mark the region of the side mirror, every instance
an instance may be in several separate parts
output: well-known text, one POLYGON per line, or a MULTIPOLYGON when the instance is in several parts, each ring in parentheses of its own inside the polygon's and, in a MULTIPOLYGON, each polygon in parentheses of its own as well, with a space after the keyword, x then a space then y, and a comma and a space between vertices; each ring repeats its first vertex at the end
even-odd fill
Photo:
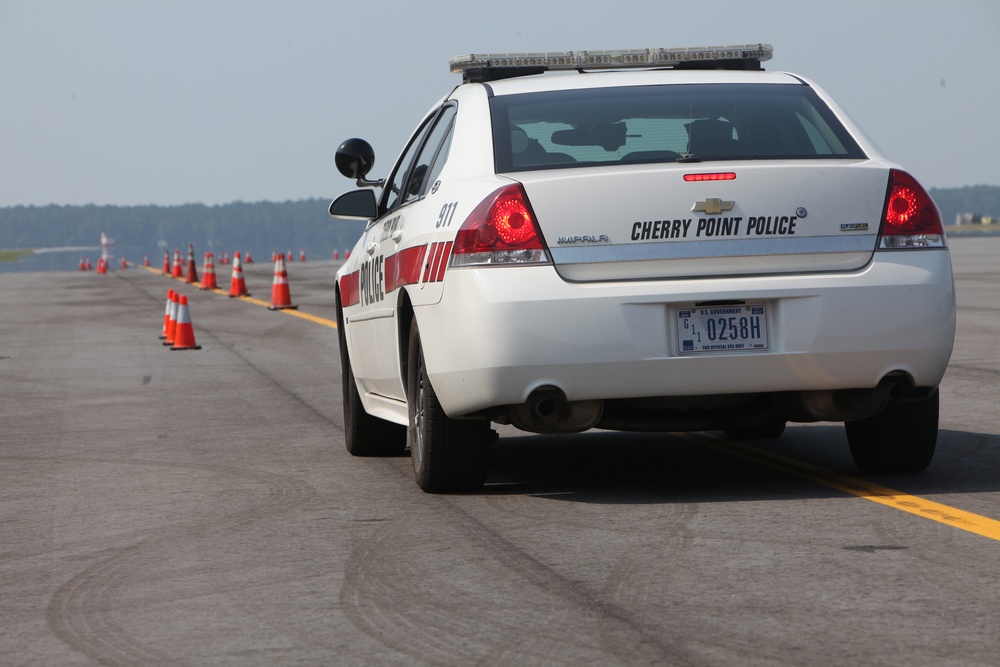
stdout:
POLYGON ((353 138, 345 141, 339 146, 335 154, 335 163, 341 174, 356 181, 359 187, 370 186, 380 187, 385 184, 383 180, 375 181, 369 181, 365 178, 375 163, 375 156, 373 148, 367 141, 357 138, 353 138))
POLYGON ((375 194, 372 190, 354 190, 338 196, 331 204, 329 208, 330 215, 334 217, 368 221, 377 217, 377 206, 375 194))

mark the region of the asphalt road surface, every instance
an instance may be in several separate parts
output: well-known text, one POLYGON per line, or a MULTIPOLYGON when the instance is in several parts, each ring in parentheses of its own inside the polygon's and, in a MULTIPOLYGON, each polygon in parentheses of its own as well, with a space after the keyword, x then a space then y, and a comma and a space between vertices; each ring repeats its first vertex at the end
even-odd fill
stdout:
MULTIPOLYGON (((730 443, 719 433, 662 435, 595 432, 555 439, 505 430, 492 452, 491 473, 483 492, 451 496, 424 495, 414 484, 409 458, 354 459, 344 450, 333 298, 334 261, 288 264, 290 294, 299 311, 269 312, 273 264, 247 266, 246 279, 255 301, 228 298, 139 267, 99 275, 80 271, 0 274, 0 662, 4 665, 720 665, 1000 665, 1000 424, 997 417, 1000 326, 1000 237, 952 240, 959 299, 958 340, 942 390, 942 426, 935 462, 924 474, 865 476, 855 471, 839 424, 791 425, 779 442, 730 443), (158 340, 168 288, 186 294, 199 351, 170 351, 158 340)), ((228 289, 230 268, 217 266, 219 284, 228 289)))

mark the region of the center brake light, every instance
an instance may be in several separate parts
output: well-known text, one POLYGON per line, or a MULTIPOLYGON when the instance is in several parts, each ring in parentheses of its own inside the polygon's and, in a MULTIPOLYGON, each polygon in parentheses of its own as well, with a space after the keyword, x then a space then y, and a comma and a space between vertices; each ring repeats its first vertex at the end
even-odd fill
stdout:
POLYGON ((882 218, 879 248, 885 249, 908 248, 946 248, 946 243, 941 215, 934 201, 919 183, 908 173, 895 169, 890 172, 889 185, 882 218))
POLYGON ((485 198, 469 215, 458 231, 452 251, 451 266, 470 266, 525 264, 537 264, 548 263, 548 254, 536 222, 536 218, 521 184, 512 184, 498 189, 485 198))

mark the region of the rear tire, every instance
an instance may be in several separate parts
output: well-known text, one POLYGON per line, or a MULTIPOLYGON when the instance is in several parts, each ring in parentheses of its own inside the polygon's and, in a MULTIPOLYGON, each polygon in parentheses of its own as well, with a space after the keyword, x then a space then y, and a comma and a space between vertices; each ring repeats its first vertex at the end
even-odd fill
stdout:
POLYGON ((338 309, 338 328, 342 373, 342 397, 344 412, 345 443, 347 451, 355 456, 387 456, 400 455, 405 451, 406 439, 406 427, 371 416, 364 409, 353 373, 346 343, 346 332, 343 326, 342 312, 338 309))
POLYGON ((427 374, 417 325, 414 319, 410 328, 407 370, 407 393, 409 408, 409 424, 407 435, 417 485, 427 493, 445 493, 477 490, 484 484, 488 470, 489 447, 494 437, 489 422, 477 420, 457 420, 449 418, 441 407, 427 374))
POLYGON ((933 457, 936 446, 939 416, 939 393, 937 389, 927 399, 902 402, 891 404, 878 414, 861 420, 846 422, 845 427, 851 453, 858 468, 866 473, 893 473, 918 472, 927 468, 933 457))

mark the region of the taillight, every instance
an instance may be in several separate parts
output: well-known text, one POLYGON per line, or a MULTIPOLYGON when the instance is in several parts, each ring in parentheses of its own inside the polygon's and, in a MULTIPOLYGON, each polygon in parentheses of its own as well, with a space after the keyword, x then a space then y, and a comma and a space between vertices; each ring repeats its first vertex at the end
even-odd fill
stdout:
POLYGON ((891 169, 889 185, 884 208, 880 238, 880 248, 925 248, 946 246, 943 225, 939 210, 929 195, 915 179, 905 172, 891 169))
POLYGON ((458 231, 452 251, 451 266, 534 264, 548 262, 546 248, 538 228, 535 217, 522 186, 517 183, 496 190, 479 204, 470 214, 458 231))

